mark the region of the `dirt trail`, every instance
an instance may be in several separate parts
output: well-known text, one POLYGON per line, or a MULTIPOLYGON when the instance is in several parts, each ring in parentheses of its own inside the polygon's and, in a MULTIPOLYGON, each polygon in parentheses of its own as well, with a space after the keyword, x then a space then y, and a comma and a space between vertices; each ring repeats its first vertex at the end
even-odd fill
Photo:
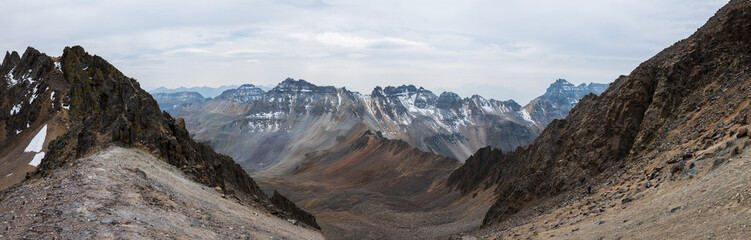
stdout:
POLYGON ((0 239, 51 239, 55 237, 66 239, 117 239, 122 238, 177 239, 324 239, 318 231, 296 226, 285 220, 272 216, 259 207, 244 205, 233 199, 227 199, 214 190, 189 180, 181 171, 141 150, 114 147, 77 161, 72 165, 59 169, 50 177, 33 181, 7 190, 0 195, 0 239))

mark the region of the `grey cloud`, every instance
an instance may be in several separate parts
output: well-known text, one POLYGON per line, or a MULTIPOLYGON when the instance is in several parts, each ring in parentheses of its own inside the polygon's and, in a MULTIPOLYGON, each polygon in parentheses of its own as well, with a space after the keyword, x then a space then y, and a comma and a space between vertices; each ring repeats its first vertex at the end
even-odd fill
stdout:
POLYGON ((676 41, 687 37, 728 0, 629 0, 530 1, 514 0, 495 1, 485 0, 447 1, 423 0, 401 1, 288 0, 280 1, 93 1, 3 1, 4 14, 0 14, 0 43, 4 50, 22 50, 29 45, 53 55, 58 54, 65 45, 83 45, 88 51, 106 57, 129 75, 139 79, 144 87, 223 85, 247 83, 274 84, 287 77, 304 78, 318 84, 341 86, 367 93, 376 85, 416 84, 431 89, 488 89, 499 89, 482 94, 497 99, 508 99, 511 95, 522 103, 542 93, 549 83, 560 76, 575 83, 611 81, 620 74, 626 74, 639 63, 676 41))

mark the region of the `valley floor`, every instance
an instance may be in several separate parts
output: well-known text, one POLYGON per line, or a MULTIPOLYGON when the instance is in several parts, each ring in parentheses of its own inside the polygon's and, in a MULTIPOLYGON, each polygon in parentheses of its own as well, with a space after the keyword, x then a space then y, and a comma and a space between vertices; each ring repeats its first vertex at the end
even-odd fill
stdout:
POLYGON ((215 190, 191 181, 178 169, 140 150, 114 147, 77 161, 73 165, 56 170, 50 177, 33 180, 0 193, 0 239, 118 239, 122 238, 176 239, 324 239, 320 232, 295 225, 266 213, 262 208, 243 204, 233 199, 225 198, 215 190))
POLYGON ((326 239, 447 239, 451 236, 459 233, 472 232, 481 225, 485 213, 493 202, 494 196, 490 190, 480 193, 474 197, 462 197, 455 191, 448 192, 444 187, 436 193, 430 193, 419 197, 423 199, 396 196, 360 189, 328 185, 324 183, 293 181, 277 178, 266 180, 258 180, 259 185, 268 191, 275 188, 290 196, 298 206, 315 215, 326 239), (436 204, 444 206, 429 207, 436 204))

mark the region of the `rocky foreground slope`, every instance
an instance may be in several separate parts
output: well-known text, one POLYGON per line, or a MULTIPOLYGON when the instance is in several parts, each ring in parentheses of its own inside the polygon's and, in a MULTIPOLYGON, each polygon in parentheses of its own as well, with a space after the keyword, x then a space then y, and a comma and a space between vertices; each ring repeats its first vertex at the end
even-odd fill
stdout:
POLYGON ((511 150, 519 146, 529 144, 539 132, 553 119, 565 117, 569 110, 585 95, 591 93, 600 94, 607 84, 594 84, 576 86, 561 79, 552 84, 545 94, 524 107, 511 100, 501 101, 475 96, 463 99, 453 93, 447 92, 437 95, 426 89, 409 86, 375 88, 372 93, 366 95, 329 86, 317 86, 304 80, 286 79, 275 88, 266 92, 251 84, 244 85, 205 102, 184 97, 195 93, 185 93, 181 95, 158 97, 163 109, 187 120, 186 124, 196 138, 211 144, 217 150, 232 156, 248 170, 257 174, 276 176, 292 173, 291 169, 281 168, 299 163, 307 153, 327 149, 341 143, 337 139, 347 138, 351 134, 361 134, 348 130, 363 124, 372 130, 382 132, 385 137, 405 141, 421 150, 457 159, 462 161, 477 149, 488 145, 505 150, 511 150))
POLYGON ((143 150, 112 147, 77 160, 75 164, 64 166, 43 181, 32 181, 26 184, 15 186, 0 197, 0 219, 4 220, 0 228, 0 238, 5 239, 236 239, 323 239, 320 233, 292 224, 286 220, 271 215, 257 204, 238 201, 234 198, 227 198, 213 188, 192 181, 184 172, 143 150))
MULTIPOLYGON (((7 54, 0 68, 0 74, 3 78, 0 99, 0 120, 6 123, 2 129, 0 151, 4 152, 3 164, 13 170, 5 178, 33 170, 22 184, 45 184, 57 174, 63 174, 60 169, 76 166, 81 159, 114 146, 141 149, 179 169, 191 180, 214 189, 243 203, 257 205, 265 211, 287 219, 297 219, 309 226, 317 227, 314 218, 302 210, 286 206, 287 212, 274 205, 240 166, 227 156, 215 153, 208 145, 195 142, 190 138, 182 120, 177 120, 159 110, 157 103, 150 95, 141 89, 136 81, 125 76, 101 57, 89 55, 80 47, 65 48, 61 58, 52 58, 29 47, 21 58, 16 52, 7 54), (27 164, 38 165, 37 169, 26 167, 27 164), (31 161, 17 160, 31 158, 31 161), (37 156, 41 161, 35 163, 37 156)), ((25 195, 13 195, 15 187, 3 192, 1 205, 15 200, 25 195)))
MULTIPOLYGON (((693 35, 664 50, 635 69, 630 75, 619 78, 600 96, 589 95, 583 98, 564 120, 554 120, 531 145, 512 152, 491 151, 487 149, 480 150, 449 178, 450 183, 467 194, 487 188, 494 189, 498 198, 485 217, 483 226, 498 230, 494 236, 511 237, 529 234, 535 238, 551 237, 536 234, 587 221, 601 215, 625 213, 634 204, 644 211, 652 209, 646 206, 659 199, 671 199, 679 202, 657 205, 676 209, 663 209, 669 215, 685 207, 697 213, 680 215, 703 221, 712 216, 719 216, 718 222, 741 217, 737 214, 717 215, 702 215, 702 209, 684 205, 690 202, 707 203, 710 207, 728 203, 726 196, 699 195, 707 197, 704 202, 662 194, 685 194, 680 191, 698 190, 693 185, 719 177, 729 183, 742 176, 722 167, 728 160, 748 162, 748 157, 738 157, 744 150, 751 106, 748 93, 751 88, 751 1, 732 0, 693 35), (593 194, 588 196, 588 186, 592 187, 593 194), (688 181, 679 184, 672 181, 688 181)), ((639 213, 645 215, 653 214, 653 218, 635 224, 656 224, 670 219, 656 213, 639 213)), ((733 225, 726 228, 729 232, 716 232, 719 228, 708 229, 718 236, 729 236, 744 231, 733 225)), ((741 202, 748 183, 739 183, 734 201, 741 202)), ((615 235, 622 236, 633 229, 648 229, 643 227, 619 228, 611 228, 615 235)), ((634 223, 627 219, 612 224, 624 226, 634 223)), ((570 227, 570 233, 584 229, 570 227)), ((652 232, 652 236, 660 236, 659 232, 652 232)))

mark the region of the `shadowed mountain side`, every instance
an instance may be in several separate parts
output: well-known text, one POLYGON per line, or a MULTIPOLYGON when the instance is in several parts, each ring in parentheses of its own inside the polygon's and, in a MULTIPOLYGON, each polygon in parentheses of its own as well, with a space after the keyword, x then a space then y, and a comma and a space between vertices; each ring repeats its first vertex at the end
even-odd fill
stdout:
MULTIPOLYGON (((692 36, 673 45, 637 67, 629 76, 620 77, 599 97, 592 95, 585 96, 564 120, 554 120, 531 145, 506 154, 478 152, 486 158, 469 162, 451 175, 451 183, 466 193, 496 184, 497 201, 485 216, 484 227, 505 221, 514 214, 544 199, 566 193, 576 195, 587 190, 585 186, 606 187, 634 179, 647 179, 650 175, 658 181, 665 181, 664 175, 682 171, 683 165, 694 157, 691 153, 715 145, 713 137, 726 134, 724 130, 733 125, 747 123, 749 81, 751 75, 751 2, 734 0, 724 7, 692 36), (487 172, 479 166, 494 168, 487 172)), ((521 223, 504 222, 512 225, 521 223)))

